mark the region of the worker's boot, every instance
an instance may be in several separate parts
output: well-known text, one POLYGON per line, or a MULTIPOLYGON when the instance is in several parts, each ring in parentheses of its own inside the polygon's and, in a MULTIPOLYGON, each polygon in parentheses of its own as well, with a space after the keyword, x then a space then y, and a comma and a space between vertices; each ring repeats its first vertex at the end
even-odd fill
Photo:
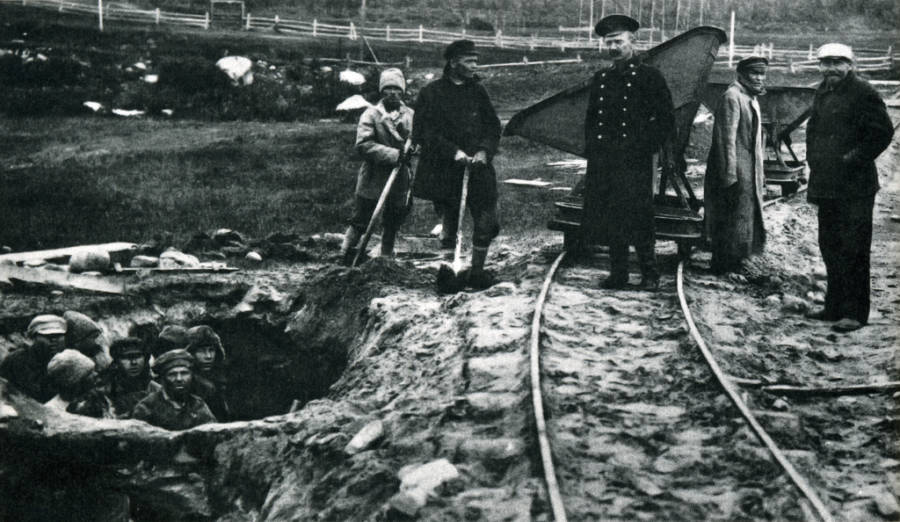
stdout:
POLYGON ((488 246, 473 246, 471 262, 471 267, 469 271, 468 282, 468 286, 479 290, 488 288, 496 283, 495 277, 490 271, 485 269, 484 267, 488 251, 488 246))
POLYGON ((609 247, 610 275, 600 283, 601 288, 609 290, 624 289, 628 284, 629 277, 628 272, 628 245, 617 242, 610 242, 609 247))
POLYGON ((657 267, 655 252, 655 243, 650 243, 636 246, 637 255, 642 277, 639 288, 647 291, 654 292, 658 290, 660 277, 657 267))
POLYGON ((397 232, 397 230, 386 226, 383 231, 380 248, 380 257, 394 258, 394 249, 397 232))
POLYGON ((341 248, 341 263, 346 266, 350 266, 352 263, 356 254, 356 249, 360 238, 360 234, 355 227, 351 226, 347 228, 341 248))

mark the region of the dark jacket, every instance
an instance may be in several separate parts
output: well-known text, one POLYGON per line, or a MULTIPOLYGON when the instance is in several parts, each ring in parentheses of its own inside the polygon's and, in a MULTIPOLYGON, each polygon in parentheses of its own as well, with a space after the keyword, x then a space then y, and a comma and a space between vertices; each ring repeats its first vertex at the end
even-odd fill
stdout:
MULTIPOLYGON (((454 162, 455 152, 461 150, 470 156, 483 149, 490 160, 497 153, 501 132, 501 124, 485 89, 476 79, 456 86, 446 75, 421 89, 416 102, 413 129, 413 142, 422 146, 413 187, 413 194, 417 197, 434 201, 451 201, 458 200, 461 190, 464 166, 454 162)), ((492 205, 497 199, 496 176, 493 166, 489 163, 486 167, 481 167, 472 172, 469 193, 470 205, 492 205)))
POLYGON ((0 364, 0 375, 25 394, 43 404, 54 397, 55 393, 47 377, 47 366, 54 353, 48 350, 39 349, 32 346, 22 346, 10 353, 0 364))
POLYGON ((109 387, 109 397, 113 404, 117 418, 126 418, 130 417, 135 406, 145 398, 154 392, 159 390, 163 387, 151 379, 148 371, 146 375, 131 379, 126 376, 123 371, 119 370, 112 375, 109 387))
POLYGON ((210 372, 206 374, 196 371, 193 376, 192 393, 198 396, 206 403, 210 410, 220 422, 229 422, 231 419, 231 412, 225 396, 226 382, 225 377, 216 372, 210 372))
POLYGON ((890 144, 893 134, 893 127, 884 103, 878 93, 866 82, 851 72, 831 90, 823 83, 817 90, 807 128, 807 158, 810 168, 808 195, 809 199, 842 199, 861 198, 874 195, 880 189, 874 160, 890 144))
POLYGON ((185 402, 180 404, 170 399, 163 388, 152 393, 136 405, 132 414, 133 419, 141 420, 153 425, 172 431, 188 429, 202 424, 216 422, 217 420, 201 398, 190 393, 185 402))
POLYGON ((588 241, 599 241, 612 234, 629 238, 648 233, 647 228, 652 229, 653 201, 653 156, 674 131, 674 110, 671 94, 662 75, 657 69, 642 63, 640 57, 636 56, 628 60, 616 63, 614 67, 596 72, 591 85, 584 129, 588 163, 585 181, 583 227, 588 241))
POLYGON ((740 82, 734 82, 723 95, 714 111, 715 117, 711 147, 709 153, 704 183, 704 201, 707 232, 713 243, 713 250, 737 259, 761 252, 765 241, 762 207, 765 188, 764 169, 764 145, 762 137, 761 116, 758 103, 740 82))

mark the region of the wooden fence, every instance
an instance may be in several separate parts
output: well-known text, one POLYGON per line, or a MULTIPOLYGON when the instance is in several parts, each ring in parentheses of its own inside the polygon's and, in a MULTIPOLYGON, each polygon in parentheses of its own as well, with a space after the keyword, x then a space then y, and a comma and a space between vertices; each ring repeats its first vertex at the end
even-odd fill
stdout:
MULTIPOLYGON (((270 17, 260 17, 247 13, 241 23, 245 31, 274 31, 285 37, 360 39, 414 43, 447 44, 458 39, 467 38, 482 46, 524 50, 548 49, 571 50, 600 50, 601 40, 581 37, 565 38, 563 29, 559 37, 536 36, 508 36, 499 31, 493 35, 428 29, 421 25, 416 28, 381 27, 367 26, 363 30, 350 21, 347 25, 324 23, 315 20, 309 21, 282 19, 277 15, 270 17)), ((197 27, 210 30, 211 20, 208 12, 202 15, 153 10, 133 9, 100 0, 95 5, 61 0, 0 0, 0 6, 13 5, 55 10, 61 12, 89 15, 97 17, 101 29, 104 20, 143 24, 197 27)), ((769 58, 771 67, 783 67, 795 72, 817 67, 812 46, 803 50, 777 49, 771 44, 761 44, 754 46, 740 46, 729 43, 725 48, 733 45, 733 59, 729 59, 729 52, 721 53, 716 63, 720 66, 734 66, 742 56, 763 55, 769 58)), ((857 69, 861 71, 874 71, 894 68, 897 57, 890 46, 887 50, 857 49, 857 69)), ((636 49, 645 50, 655 45, 651 39, 654 32, 650 30, 638 34, 636 49), (642 34, 649 39, 640 39, 642 34)))

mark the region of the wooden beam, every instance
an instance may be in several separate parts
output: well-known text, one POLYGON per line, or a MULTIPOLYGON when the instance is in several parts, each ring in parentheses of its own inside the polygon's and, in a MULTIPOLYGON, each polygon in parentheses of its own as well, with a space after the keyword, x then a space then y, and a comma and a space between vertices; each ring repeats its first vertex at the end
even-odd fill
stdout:
POLYGON ((67 260, 75 253, 82 251, 105 250, 113 257, 117 254, 129 252, 137 248, 134 243, 120 242, 109 243, 93 245, 84 245, 62 248, 45 250, 24 252, 17 252, 0 255, 0 262, 5 261, 10 261, 17 263, 36 260, 63 259, 67 260))
POLYGON ((84 275, 52 270, 21 267, 10 264, 0 264, 0 280, 17 280, 37 284, 48 285, 65 289, 70 288, 120 295, 126 292, 125 282, 102 277, 84 275))

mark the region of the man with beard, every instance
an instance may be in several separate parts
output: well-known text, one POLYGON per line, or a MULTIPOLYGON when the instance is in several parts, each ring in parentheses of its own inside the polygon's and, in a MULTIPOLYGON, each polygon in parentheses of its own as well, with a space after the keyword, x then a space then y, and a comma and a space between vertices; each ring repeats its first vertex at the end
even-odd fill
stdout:
POLYGON ((832 327, 835 331, 846 332, 858 329, 867 323, 870 306, 870 258, 874 199, 879 187, 878 175, 874 161, 891 143, 894 131, 884 103, 876 91, 853 72, 853 55, 851 47, 831 42, 819 48, 817 55, 823 80, 816 93, 806 133, 807 157, 810 168, 808 200, 818 206, 818 241, 827 272, 827 287, 824 309, 809 314, 812 318, 836 322, 832 327))
MULTIPOLYGON (((343 263, 348 265, 352 263, 360 237, 364 233, 373 214, 378 200, 393 169, 398 165, 406 143, 412 133, 413 111, 401 100, 407 86, 401 69, 389 68, 380 73, 379 88, 382 98, 377 104, 367 109, 361 116, 357 127, 356 150, 364 160, 357 177, 355 208, 351 223, 347 229, 341 251, 343 263)), ((385 204, 382 216, 383 228, 380 250, 381 257, 392 257, 396 235, 408 211, 406 202, 409 188, 409 169, 405 165, 400 167, 385 204)))
POLYGON ((47 366, 53 356, 64 349, 66 329, 66 322, 62 317, 46 314, 34 317, 27 328, 27 335, 32 341, 30 346, 21 347, 11 352, 0 364, 0 376, 6 379, 21 391, 32 398, 42 403, 51 399, 55 394, 47 378, 47 366))
POLYGON ((765 241, 762 200, 765 189, 764 168, 764 148, 760 110, 757 97, 765 92, 765 83, 768 60, 763 57, 748 57, 737 63, 737 80, 725 91, 714 113, 715 120, 704 185, 705 222, 712 249, 711 269, 716 273, 739 271, 743 259, 762 252, 765 241))
POLYGON ((654 292, 659 286, 659 274, 656 265, 653 196, 653 158, 674 131, 674 109, 670 92, 662 75, 657 69, 643 63, 633 49, 633 33, 640 27, 637 21, 625 15, 610 15, 599 21, 595 28, 597 34, 604 38, 604 45, 614 62, 613 67, 596 72, 591 85, 584 130, 588 164, 585 179, 582 233, 585 244, 606 242, 609 246, 610 276, 600 285, 606 289, 622 289, 628 284, 628 245, 635 246, 642 276, 641 288, 654 292))
POLYGON ((196 369, 193 375, 192 393, 199 396, 205 401, 212 412, 220 422, 228 422, 231 417, 230 409, 226 399, 226 391, 227 381, 224 370, 225 352, 221 340, 211 327, 204 325, 198 325, 187 330, 188 346, 186 350, 194 356, 196 369))
POLYGON ((468 272, 468 285, 480 289, 490 287, 494 281, 493 275, 484 268, 490 244, 499 233, 496 176, 492 160, 498 149, 501 132, 501 124, 487 93, 475 73, 478 62, 478 54, 472 40, 458 40, 449 44, 444 53, 446 63, 442 77, 424 87, 420 92, 416 104, 413 143, 422 147, 413 188, 414 196, 432 201, 442 217, 441 248, 453 249, 458 223, 463 174, 468 165, 470 176, 466 206, 472 215, 474 227, 471 266, 468 272))
POLYGON ((141 420, 164 429, 176 431, 188 429, 205 423, 216 422, 216 419, 202 399, 190 393, 194 357, 184 349, 175 349, 162 354, 154 363, 153 369, 160 377, 163 387, 145 398, 136 405, 132 414, 133 419, 141 420))
POLYGON ((109 396, 114 406, 117 418, 129 418, 135 406, 142 400, 154 392, 159 390, 163 387, 151 379, 149 360, 150 356, 149 350, 141 339, 133 337, 127 337, 113 342, 110 348, 110 353, 113 359, 112 372, 109 384, 109 396))

